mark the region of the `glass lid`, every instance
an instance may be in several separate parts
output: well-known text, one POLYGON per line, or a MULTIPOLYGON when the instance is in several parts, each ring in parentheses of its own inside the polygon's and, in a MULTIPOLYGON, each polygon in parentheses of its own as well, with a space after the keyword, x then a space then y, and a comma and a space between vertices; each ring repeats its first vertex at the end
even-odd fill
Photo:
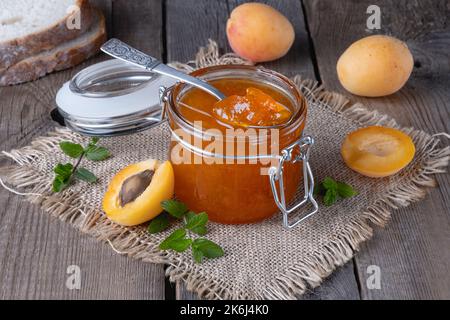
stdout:
POLYGON ((136 132, 143 130, 161 122, 161 106, 159 98, 160 87, 171 87, 176 81, 170 78, 153 73, 119 60, 113 59, 92 65, 82 70, 74 76, 72 80, 64 84, 58 92, 56 98, 56 103, 58 107, 58 111, 64 119, 65 124, 73 130, 82 134, 92 136, 111 136, 136 132))

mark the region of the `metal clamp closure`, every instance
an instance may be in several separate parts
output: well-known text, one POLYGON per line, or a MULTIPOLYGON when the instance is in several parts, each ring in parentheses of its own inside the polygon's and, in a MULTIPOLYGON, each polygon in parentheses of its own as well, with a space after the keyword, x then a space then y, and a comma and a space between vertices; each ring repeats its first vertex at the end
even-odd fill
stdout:
POLYGON ((304 136, 288 147, 282 150, 280 159, 277 167, 271 167, 269 170, 269 178, 272 191, 275 202, 283 215, 283 226, 289 229, 294 227, 314 214, 318 212, 318 205, 313 196, 314 184, 314 179, 309 162, 310 148, 314 143, 314 139, 309 136, 304 136), (283 167, 285 162, 297 162, 302 160, 303 164, 304 196, 302 200, 294 205, 290 208, 287 208, 284 188, 283 167), (291 222, 289 220, 289 215, 307 203, 311 203, 313 208, 307 213, 301 216, 298 220, 291 222), (299 150, 298 154, 293 155, 297 147, 299 150), (278 192, 277 183, 278 182, 279 191, 278 192))

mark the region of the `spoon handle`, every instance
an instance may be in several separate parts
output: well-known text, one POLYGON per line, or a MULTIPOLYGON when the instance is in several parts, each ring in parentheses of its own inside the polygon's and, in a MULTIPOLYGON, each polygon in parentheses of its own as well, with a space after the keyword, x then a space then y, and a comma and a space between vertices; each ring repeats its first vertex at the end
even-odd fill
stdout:
POLYGON ((171 77, 192 85, 208 92, 220 100, 224 100, 225 95, 215 88, 206 82, 195 77, 190 76, 164 64, 155 58, 148 55, 136 49, 117 39, 113 38, 102 45, 101 50, 109 55, 113 57, 146 69, 153 72, 171 77))
POLYGON ((109 55, 113 57, 138 66, 146 69, 152 71, 155 67, 161 63, 157 59, 146 54, 136 49, 117 39, 113 38, 104 43, 101 47, 101 50, 109 55))

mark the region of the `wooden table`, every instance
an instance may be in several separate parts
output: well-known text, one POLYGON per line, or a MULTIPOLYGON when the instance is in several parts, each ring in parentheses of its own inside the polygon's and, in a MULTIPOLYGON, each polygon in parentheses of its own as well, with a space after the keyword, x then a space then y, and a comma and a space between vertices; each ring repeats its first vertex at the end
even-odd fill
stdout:
MULTIPOLYGON (((50 217, 35 206, 0 188, 0 299, 179 299, 196 298, 180 284, 171 284, 164 278, 164 266, 140 262, 116 254, 111 248, 75 231, 68 225, 50 217), (80 266, 82 274, 81 290, 66 289, 67 267, 73 264, 80 266)), ((432 190, 423 201, 397 211, 385 229, 377 229, 372 240, 365 243, 351 262, 339 269, 319 287, 305 295, 304 299, 363 299, 450 298, 450 179, 448 174, 437 175, 438 188, 432 190), (369 265, 379 266, 381 271, 381 289, 369 290, 366 285, 369 265)), ((354 101, 360 101, 369 107, 394 116, 402 126, 413 126, 431 133, 450 132, 450 2, 446 0, 400 1, 378 0, 376 4, 381 8, 381 33, 393 35, 407 42, 415 58, 415 65, 412 77, 400 92, 385 98, 370 99, 351 97, 354 101)), ((225 23, 231 10, 242 1, 224 0, 95 0, 107 17, 109 35, 119 38, 165 61, 184 61, 193 58, 199 46, 207 44, 208 38, 216 40, 224 51, 229 51, 225 31, 225 23)), ((295 44, 287 56, 266 66, 290 75, 298 74, 321 81, 330 90, 345 92, 338 82, 335 69, 337 59, 344 49, 354 41, 375 32, 366 29, 367 7, 374 1, 299 0, 265 1, 285 14, 295 26, 296 34, 295 44)), ((97 57, 74 69, 53 74, 34 82, 12 87, 0 88, 0 149, 5 150, 25 146, 35 137, 46 133, 55 126, 49 114, 55 106, 54 100, 57 89, 77 71, 103 57, 97 57)))

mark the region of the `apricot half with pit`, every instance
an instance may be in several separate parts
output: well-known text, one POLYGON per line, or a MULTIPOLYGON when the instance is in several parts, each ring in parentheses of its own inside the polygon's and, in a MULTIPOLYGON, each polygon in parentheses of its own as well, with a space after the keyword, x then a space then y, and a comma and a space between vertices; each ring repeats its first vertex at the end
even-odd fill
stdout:
POLYGON ((128 226, 132 226, 141 224, 154 218, 162 212, 161 202, 172 198, 174 191, 174 173, 170 161, 162 162, 152 159, 127 166, 116 174, 111 181, 103 199, 103 209, 109 219, 121 225, 128 226))
POLYGON ((409 164, 413 159, 415 152, 415 147, 411 137, 399 130, 392 128, 377 126, 371 126, 359 129, 347 135, 341 147, 341 152, 344 162, 353 170, 363 175, 370 177, 384 177, 392 175, 398 172, 409 164))

